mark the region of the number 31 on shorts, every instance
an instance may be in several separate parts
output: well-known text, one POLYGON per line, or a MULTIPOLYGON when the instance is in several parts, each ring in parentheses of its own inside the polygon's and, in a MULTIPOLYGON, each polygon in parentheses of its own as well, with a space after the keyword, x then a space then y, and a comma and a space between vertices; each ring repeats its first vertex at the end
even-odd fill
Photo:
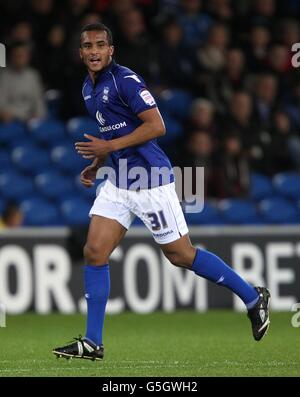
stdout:
POLYGON ((165 228, 164 229, 168 227, 163 211, 162 210, 157 213, 147 213, 147 215, 151 223, 153 232, 154 231, 157 231, 161 229, 161 228, 165 228))

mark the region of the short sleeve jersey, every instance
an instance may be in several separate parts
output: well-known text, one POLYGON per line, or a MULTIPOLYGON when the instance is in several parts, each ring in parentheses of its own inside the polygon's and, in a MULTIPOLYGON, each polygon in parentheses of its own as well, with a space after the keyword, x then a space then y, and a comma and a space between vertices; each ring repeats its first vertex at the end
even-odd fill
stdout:
MULTIPOLYGON (((155 100, 147 88, 143 79, 131 70, 112 61, 99 75, 94 84, 89 76, 85 79, 82 90, 83 99, 90 115, 98 122, 100 139, 110 140, 124 136, 134 131, 143 121, 137 116, 142 112, 157 107, 155 100)), ((163 185, 174 181, 174 174, 169 159, 157 143, 156 138, 145 143, 110 153, 110 165, 116 177, 112 178, 109 174, 109 179, 120 188, 130 189, 136 186, 147 189, 163 185)))

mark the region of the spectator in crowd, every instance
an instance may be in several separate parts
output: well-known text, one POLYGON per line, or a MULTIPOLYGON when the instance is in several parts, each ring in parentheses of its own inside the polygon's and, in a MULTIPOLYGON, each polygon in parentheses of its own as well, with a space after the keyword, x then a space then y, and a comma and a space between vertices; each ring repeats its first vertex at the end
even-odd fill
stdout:
POLYGON ((280 78, 281 76, 284 77, 284 76, 292 67, 292 66, 290 61, 289 50, 285 45, 279 44, 273 44, 268 53, 268 65, 270 69, 270 71, 280 78))
POLYGON ((266 73, 259 76, 256 81, 255 90, 255 100, 254 105, 257 118, 260 125, 263 129, 269 130, 270 128, 272 115, 275 107, 276 106, 278 85, 278 80, 275 76, 271 74, 266 73))
POLYGON ((16 204, 12 203, 8 203, 4 209, 0 222, 0 229, 9 228, 19 227, 22 226, 23 222, 23 214, 21 210, 16 204))
POLYGON ((267 62, 267 55, 271 40, 271 36, 270 32, 266 26, 260 25, 254 25, 251 29, 249 36, 249 40, 247 45, 245 47, 246 60, 249 70, 253 72, 253 73, 262 72, 266 70, 267 62))
POLYGON ((119 22, 121 30, 121 40, 116 51, 116 58, 119 63, 125 65, 130 68, 135 70, 139 74, 148 82, 155 81, 158 73, 158 60, 156 47, 150 39, 143 15, 137 8, 132 8, 121 14, 119 22))
POLYGON ((194 101, 191 108, 190 123, 189 130, 202 130, 206 131, 210 133, 213 138, 216 134, 216 129, 214 119, 214 110, 215 112, 214 106, 211 101, 203 98, 199 98, 194 101))
POLYGON ((293 131, 289 117, 285 111, 281 110, 277 110, 274 114, 273 118, 272 135, 272 140, 270 146, 270 166, 272 167, 271 172, 272 174, 280 172, 288 171, 294 169, 300 170, 300 139, 298 135, 293 131))
POLYGON ((291 122, 295 126, 296 130, 300 131, 300 111, 299 113, 300 105, 300 82, 299 78, 294 81, 293 85, 289 91, 286 99, 284 108, 290 118, 291 122))
POLYGON ((239 198, 246 197, 249 191, 250 179, 250 169, 247 156, 243 150, 241 140, 239 136, 233 132, 228 132, 223 141, 220 156, 220 163, 218 169, 218 198, 239 198))
POLYGON ((276 14, 276 4, 274 0, 255 0, 252 2, 254 7, 252 14, 249 19, 251 24, 252 23, 267 26, 270 28, 273 28, 276 14))
POLYGON ((229 0, 211 0, 208 4, 208 9, 209 13, 213 16, 214 20, 216 20, 222 22, 231 23, 234 13, 231 5, 231 1, 229 0))
POLYGON ((226 57, 226 63, 224 68, 217 75, 211 76, 208 84, 207 85, 208 96, 216 106, 219 112, 224 114, 226 105, 230 100, 235 91, 243 89, 245 85, 245 61, 243 52, 238 48, 232 48, 227 51, 226 57))
POLYGON ((43 79, 47 84, 46 88, 53 89, 58 89, 62 90, 64 88, 66 76, 65 73, 65 65, 66 43, 66 35, 64 27, 57 24, 52 26, 47 36, 47 40, 45 44, 44 51, 44 55, 42 58, 43 65, 41 70, 43 71, 43 79))
POLYGON ((274 33, 275 33, 276 41, 280 42, 288 48, 291 49, 291 48, 294 43, 298 43, 300 40, 300 30, 299 25, 297 20, 293 18, 284 18, 286 19, 281 19, 278 24, 278 27, 274 33))
POLYGON ((170 88, 177 87, 189 90, 193 90, 193 73, 194 75, 193 53, 190 49, 183 45, 182 36, 182 29, 176 18, 171 17, 162 25, 162 40, 159 46, 159 60, 161 81, 170 88))
POLYGON ((205 42, 207 38, 209 28, 210 28, 212 21, 210 16, 202 10, 203 4, 203 0, 181 0, 181 8, 179 20, 183 30, 183 37, 184 45, 192 47, 195 47, 205 42))
MULTIPOLYGON (((184 147, 182 152, 180 153, 181 157, 179 163, 183 169, 183 167, 192 167, 192 191, 196 192, 196 186, 199 181, 197 180, 196 167, 204 167, 204 192, 206 197, 216 197, 218 193, 218 189, 216 185, 218 183, 215 177, 215 161, 214 156, 215 148, 214 143, 210 135, 207 131, 199 130, 194 130, 189 136, 184 147)), ((183 172, 183 178, 185 175, 183 172)), ((188 197, 184 198, 188 200, 188 197)))
POLYGON ((114 36, 117 43, 120 39, 122 39, 120 29, 119 22, 124 14, 128 11, 134 9, 136 5, 134 0, 110 0, 106 11, 104 15, 105 19, 107 22, 108 26, 113 26, 114 28, 114 36))
POLYGON ((269 166, 268 155, 269 145, 271 141, 271 137, 268 130, 261 128, 254 114, 253 107, 253 101, 251 95, 246 91, 236 91, 233 95, 230 101, 228 110, 223 123, 225 131, 230 131, 238 136, 241 142, 243 150, 245 150, 248 156, 252 168, 258 171, 265 172, 269 172, 269 166))
POLYGON ((69 6, 69 15, 71 15, 76 18, 78 18, 78 21, 89 11, 91 7, 90 5, 91 1, 89 0, 68 0, 69 6))
POLYGON ((32 34, 32 26, 29 22, 25 21, 21 21, 14 25, 13 26, 10 32, 8 39, 8 41, 12 42, 21 41, 25 42, 32 43, 33 39, 32 34))
POLYGON ((56 21, 55 4, 53 0, 31 0, 31 7, 32 8, 28 7, 26 19, 30 22, 33 30, 33 38, 37 48, 38 52, 43 50, 44 43, 46 42, 47 35, 51 27, 56 21))
POLYGON ((13 45, 10 51, 9 66, 2 70, 0 76, 0 120, 7 122, 17 119, 18 120, 27 121, 32 118, 43 118, 46 114, 41 79, 38 71, 30 67, 31 51, 27 43, 19 42, 13 45))
POLYGON ((235 131, 240 137, 245 147, 249 147, 253 142, 256 128, 256 124, 253 115, 253 101, 251 95, 247 91, 239 90, 234 92, 229 102, 229 107, 227 110, 226 115, 224 121, 225 129, 231 131, 235 131))
POLYGON ((210 72, 216 72, 221 70, 225 65, 226 56, 226 52, 227 46, 229 42, 229 33, 227 28, 224 24, 216 23, 210 29, 208 37, 207 44, 198 48, 197 52, 197 56, 200 69, 210 72))

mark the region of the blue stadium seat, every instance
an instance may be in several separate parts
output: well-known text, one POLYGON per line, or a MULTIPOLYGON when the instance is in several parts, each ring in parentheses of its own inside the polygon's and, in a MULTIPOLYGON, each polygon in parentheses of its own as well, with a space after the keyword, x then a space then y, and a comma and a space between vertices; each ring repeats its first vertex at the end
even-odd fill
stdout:
POLYGON ((55 205, 53 205, 48 202, 47 201, 37 197, 31 199, 25 200, 21 203, 21 209, 24 214, 24 226, 51 226, 62 225, 62 220, 60 219, 60 215, 58 210, 55 205))
POLYGON ((7 151, 1 150, 0 151, 0 173, 3 170, 7 171, 9 169, 13 166, 11 158, 7 151))
POLYGON ((42 196, 46 199, 51 199, 49 200, 55 199, 61 200, 71 195, 74 191, 74 187, 72 181, 72 179, 62 175, 56 171, 47 171, 49 172, 42 173, 36 176, 35 181, 36 186, 37 190, 40 194, 42 196))
POLYGON ((45 97, 47 109, 47 114, 49 118, 56 119, 59 117, 61 105, 62 103, 62 95, 61 91, 54 89, 50 89, 45 93, 45 97))
POLYGON ((16 148, 20 146, 25 146, 31 143, 31 138, 26 135, 23 136, 23 137, 17 140, 9 142, 9 148, 10 154, 16 148))
POLYGON ((75 185, 76 189, 80 194, 83 199, 86 199, 90 201, 88 202, 93 202, 93 201, 96 197, 97 190, 98 186, 104 181, 96 180, 94 186, 87 188, 85 187, 81 184, 79 176, 76 176, 75 181, 75 185))
POLYGON ((36 140, 36 142, 40 144, 44 144, 48 146, 55 144, 60 144, 62 140, 64 140, 66 136, 65 131, 64 125, 62 122, 53 120, 47 120, 35 119, 30 122, 28 126, 32 137, 36 140))
POLYGON ((34 189, 34 185, 32 179, 29 177, 21 175, 14 171, 7 171, 0 174, 0 190, 1 196, 8 200, 19 202, 24 199, 32 196, 34 189))
POLYGON ((74 145, 68 144, 63 144, 65 145, 60 145, 53 148, 51 152, 51 158, 54 163, 61 172, 66 172, 70 174, 78 174, 84 168, 92 162, 84 159, 76 152, 74 145))
POLYGON ((35 145, 29 143, 27 144, 18 146, 13 150, 12 155, 12 159, 17 168, 21 171, 28 174, 37 175, 35 174, 45 171, 49 167, 50 161, 48 153, 46 150, 43 150, 35 145))
POLYGON ((162 115, 164 119, 166 130, 166 134, 158 138, 158 141, 159 145, 163 145, 161 146, 167 145, 170 143, 174 143, 175 140, 182 136, 183 133, 183 129, 180 123, 175 120, 174 118, 168 115, 163 113, 162 115))
POLYGON ((14 121, 9 123, 4 124, 0 123, 0 144, 8 144, 8 145, 12 142, 18 141, 23 139, 26 135, 26 131, 25 126, 22 122, 14 121))
POLYGON ((223 199, 219 203, 220 214, 226 223, 231 224, 256 224, 256 223, 260 224, 261 220, 257 212, 255 204, 248 200, 238 199, 223 199))
POLYGON ((190 93, 182 90, 176 89, 170 89, 163 91, 158 101, 158 104, 162 112, 166 112, 177 119, 181 120, 185 119, 192 103, 193 98, 190 93))
POLYGON ((91 205, 89 202, 80 198, 72 198, 74 199, 69 199, 62 202, 60 208, 63 218, 66 224, 71 225, 84 225, 89 223, 89 216, 88 216, 91 205))
POLYGON ((262 174, 254 173, 252 173, 250 179, 250 198, 254 200, 261 200, 265 198, 271 197, 273 193, 273 189, 272 182, 270 178, 262 174))
POLYGON ((284 197, 291 198, 291 199, 300 200, 300 173, 292 172, 287 172, 285 173, 281 173, 274 176, 273 181, 274 187, 277 193, 278 193, 284 197))
POLYGON ((210 203, 206 202, 202 211, 198 213, 191 213, 185 212, 185 217, 188 224, 193 225, 220 225, 224 223, 219 214, 218 210, 215 206, 210 203))
POLYGON ((265 223, 280 224, 296 224, 300 223, 300 219, 299 214, 295 205, 294 205, 289 201, 283 198, 275 197, 276 198, 271 198, 263 200, 259 204, 259 211, 265 223))
POLYGON ((0 215, 2 215, 6 204, 4 200, 1 198, 0 199, 0 215))
POLYGON ((97 122, 91 118, 89 117, 77 117, 70 119, 67 124, 67 131, 69 135, 74 142, 79 141, 85 141, 84 134, 88 134, 96 136, 99 136, 99 127, 97 122))

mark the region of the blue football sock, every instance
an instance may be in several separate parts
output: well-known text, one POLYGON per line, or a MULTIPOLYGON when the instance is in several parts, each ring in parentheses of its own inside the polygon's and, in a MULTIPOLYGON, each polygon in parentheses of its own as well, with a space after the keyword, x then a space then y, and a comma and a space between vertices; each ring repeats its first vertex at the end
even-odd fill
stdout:
POLYGON ((84 268, 85 288, 85 296, 87 303, 87 321, 86 338, 94 343, 98 346, 102 343, 102 334, 105 314, 105 310, 109 295, 110 289, 110 284, 109 265, 97 266, 86 265, 84 268))
POLYGON ((197 249, 195 258, 191 269, 198 275, 203 277, 215 283, 226 287, 236 294, 241 298, 248 308, 253 307, 259 298, 258 293, 253 286, 252 286, 244 280, 231 268, 222 260, 217 256, 210 252, 202 249, 197 249))

